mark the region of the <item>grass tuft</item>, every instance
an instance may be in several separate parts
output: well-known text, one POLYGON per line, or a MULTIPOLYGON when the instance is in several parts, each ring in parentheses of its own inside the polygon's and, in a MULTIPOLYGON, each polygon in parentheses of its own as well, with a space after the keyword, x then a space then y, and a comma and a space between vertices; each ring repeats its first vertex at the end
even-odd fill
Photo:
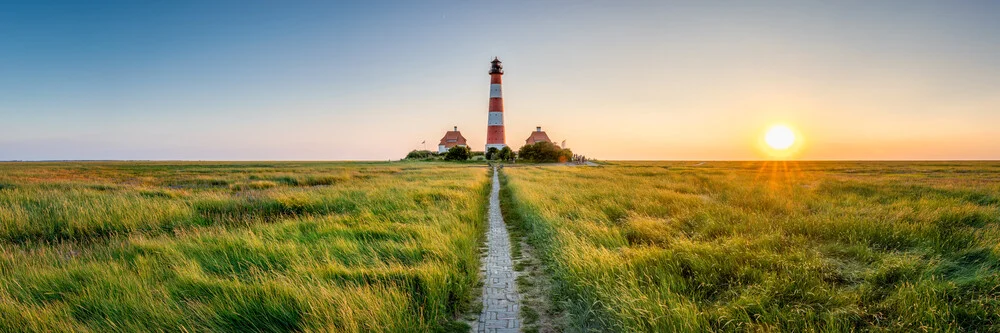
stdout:
POLYGON ((870 162, 714 162, 703 164, 680 162, 616 162, 597 167, 505 167, 502 195, 507 221, 521 231, 553 275, 552 299, 569 313, 569 331, 660 331, 1000 331, 1000 249, 999 170, 992 163, 870 162))
POLYGON ((87 163, 5 163, 0 166, 0 321, 0 331, 105 331, 128 332, 167 331, 287 332, 306 331, 364 332, 467 331, 469 326, 456 320, 469 310, 478 292, 479 253, 489 184, 486 169, 438 163, 409 164, 406 173, 395 163, 310 163, 93 162, 87 163))

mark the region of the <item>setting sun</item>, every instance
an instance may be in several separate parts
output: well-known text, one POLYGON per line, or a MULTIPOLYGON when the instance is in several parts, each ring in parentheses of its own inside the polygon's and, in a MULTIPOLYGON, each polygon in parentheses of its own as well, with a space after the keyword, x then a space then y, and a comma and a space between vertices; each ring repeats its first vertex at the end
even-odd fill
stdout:
POLYGON ((794 132, 786 126, 782 125, 775 125, 768 130, 765 136, 765 141, 771 148, 779 150, 785 150, 792 146, 795 142, 796 138, 794 132))

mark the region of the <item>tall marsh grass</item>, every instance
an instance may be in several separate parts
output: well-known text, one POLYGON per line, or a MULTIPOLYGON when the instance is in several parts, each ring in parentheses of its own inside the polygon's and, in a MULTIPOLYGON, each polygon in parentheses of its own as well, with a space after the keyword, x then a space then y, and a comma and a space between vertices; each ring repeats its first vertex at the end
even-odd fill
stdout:
POLYGON ((3 163, 0 169, 0 331, 274 331, 432 331, 457 327, 453 319, 466 312, 478 290, 478 248, 481 242, 488 182, 485 168, 422 163, 3 163))
POLYGON ((513 167, 504 169, 503 204, 508 221, 526 235, 553 272, 556 285, 553 300, 570 314, 568 330, 673 332, 728 331, 1000 331, 1000 165, 995 163, 839 162, 820 163, 732 162, 686 163, 634 162, 592 167, 513 167))

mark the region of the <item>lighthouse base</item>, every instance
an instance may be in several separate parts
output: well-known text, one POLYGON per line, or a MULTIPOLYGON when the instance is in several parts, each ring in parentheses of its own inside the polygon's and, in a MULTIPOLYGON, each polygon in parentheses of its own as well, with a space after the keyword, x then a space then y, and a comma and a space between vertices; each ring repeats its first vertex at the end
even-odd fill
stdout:
POLYGON ((487 151, 491 148, 495 148, 499 150, 502 150, 503 147, 507 147, 506 146, 505 144, 488 144, 485 146, 485 150, 487 151))

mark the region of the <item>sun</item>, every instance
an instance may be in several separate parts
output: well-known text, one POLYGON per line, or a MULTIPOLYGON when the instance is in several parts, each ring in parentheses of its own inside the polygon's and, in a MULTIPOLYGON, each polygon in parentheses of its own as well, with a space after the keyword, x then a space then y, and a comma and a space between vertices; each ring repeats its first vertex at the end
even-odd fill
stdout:
POLYGON ((796 139, 795 133, 788 127, 784 125, 775 125, 768 129, 765 135, 765 143, 772 148, 778 150, 784 150, 789 148, 795 143, 796 139))

